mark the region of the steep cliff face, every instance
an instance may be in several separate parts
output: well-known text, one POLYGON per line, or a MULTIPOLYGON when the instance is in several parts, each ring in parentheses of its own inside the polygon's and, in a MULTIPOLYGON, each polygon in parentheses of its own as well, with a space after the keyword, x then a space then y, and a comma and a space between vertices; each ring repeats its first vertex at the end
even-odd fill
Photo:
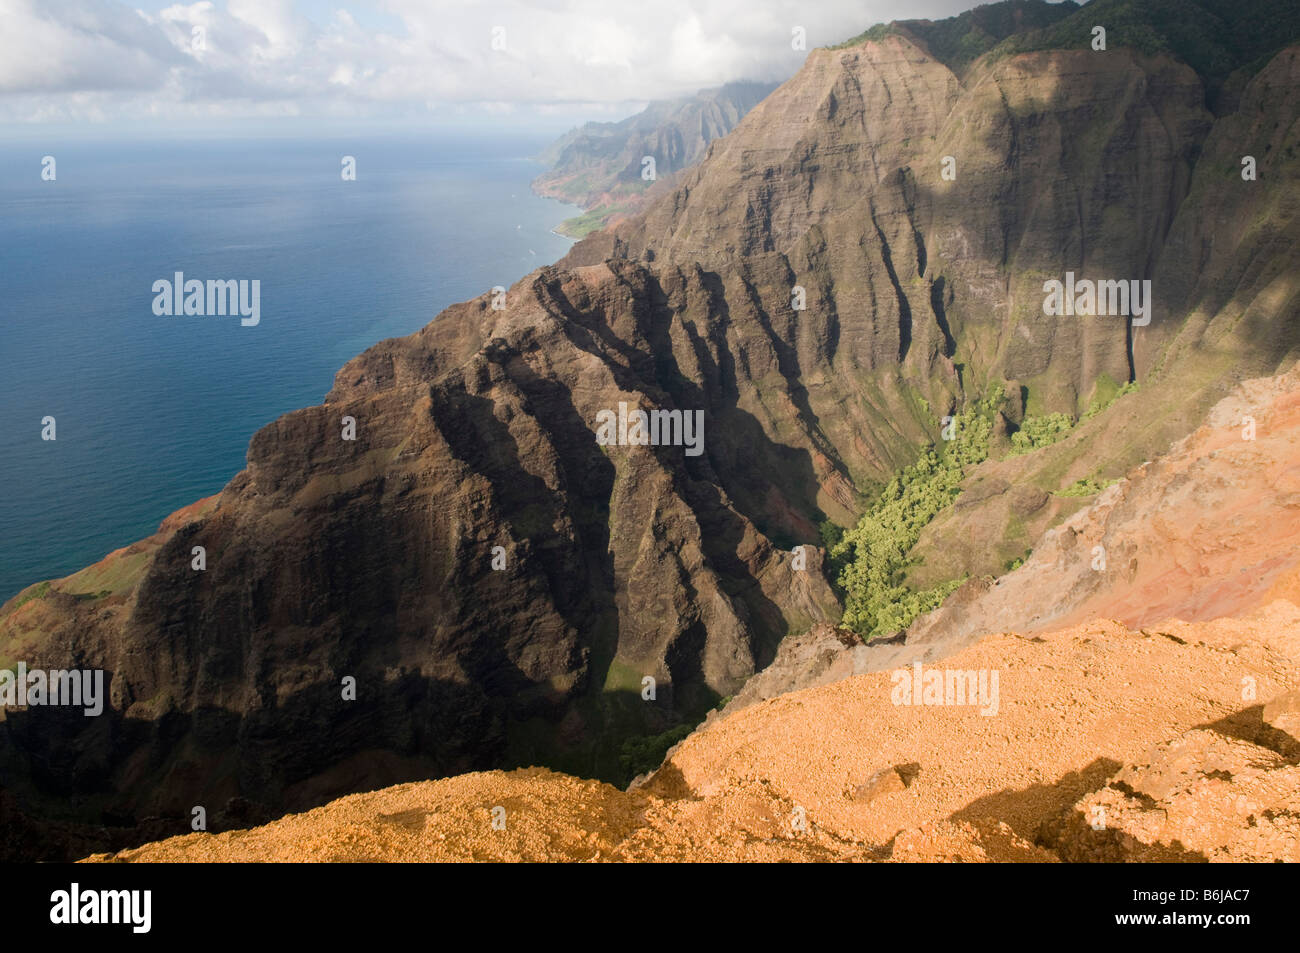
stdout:
POLYGON ((537 193, 584 207, 589 213, 561 225, 557 230, 580 238, 609 222, 626 218, 668 189, 681 173, 701 159, 709 143, 728 134, 742 117, 775 88, 775 83, 736 82, 678 99, 654 102, 635 115, 618 122, 592 122, 567 133, 537 157, 550 168, 532 183, 537 193), (654 162, 653 169, 644 164, 647 156, 654 162))
MULTIPOLYGON (((1206 82, 1181 61, 1122 48, 986 55, 957 77, 908 35, 891 33, 854 48, 813 52, 804 70, 756 108, 669 197, 638 219, 576 245, 566 261, 578 264, 616 254, 665 266, 692 260, 726 277, 740 273, 745 301, 758 300, 825 442, 821 448, 831 466, 859 489, 896 467, 919 439, 937 439, 939 418, 971 396, 1006 387, 1021 397, 1008 422, 1055 412, 1078 416, 1113 383, 1137 380, 1144 394, 1081 428, 1075 443, 1021 458, 1004 473, 1004 488, 1022 487, 1016 499, 974 508, 943 518, 949 544, 924 547, 934 557, 920 574, 944 578, 993 569, 1025 550, 1063 511, 1041 505, 1048 494, 1088 475, 1116 476, 1165 448, 1238 381, 1286 367, 1297 355, 1300 290, 1294 268, 1299 232, 1295 47, 1283 50, 1241 85, 1238 109, 1216 120, 1206 107, 1206 82), (1123 315, 1044 315, 1044 282, 1069 273, 1095 281, 1151 280, 1151 323, 1134 328, 1123 315), (1241 178, 1246 154, 1258 164, 1256 181, 1241 178), (791 310, 794 286, 805 291, 806 311, 791 310)), ((852 495, 826 492, 818 505, 838 522, 852 495)))
MULTIPOLYGON (((936 610, 922 616, 899 638, 866 642, 841 627, 824 624, 784 640, 773 663, 749 681, 720 714, 724 716, 777 696, 871 672, 945 659, 992 633, 1015 631, 1026 638, 1107 619, 1138 632, 1176 618, 1182 625, 1245 617, 1280 599, 1300 606, 1300 364, 1282 375, 1246 381, 1211 409, 1198 428, 1155 460, 1146 461, 1040 537, 1023 565, 1004 575, 971 579, 936 610)), ((994 482, 1000 461, 983 479, 994 482)))
MULTIPOLYGON (((1075 274, 1127 279, 1153 277, 1167 233, 1188 191, 1192 164, 1212 123, 1196 73, 1166 58, 1148 60, 1127 50, 1036 53, 976 65, 963 87, 950 70, 903 36, 892 36, 856 49, 815 51, 801 74, 758 107, 673 196, 615 234, 615 249, 633 258, 698 262, 726 271, 737 258, 776 257, 787 268, 781 298, 797 283, 808 289, 807 310, 798 317, 825 339, 834 321, 837 343, 855 365, 928 381, 939 362, 963 365, 971 385, 999 376, 1045 390, 1042 399, 1052 409, 1077 409, 1098 373, 1129 380, 1128 329, 1122 317, 1048 321, 1042 312, 1044 280, 1075 274), (945 157, 951 157, 952 182, 944 179, 945 157)), ((1158 295, 1152 324, 1157 327, 1179 321, 1158 295)), ((592 239, 598 258, 610 239, 592 239)), ((579 246, 570 256, 576 262, 591 254, 579 246)))
POLYGON ((1297 354, 1296 49, 1286 49, 1240 87, 1239 110, 1214 118, 1201 76, 1173 58, 1125 49, 986 54, 957 75, 915 38, 893 32, 845 49, 814 51, 801 72, 758 106, 674 190, 637 218, 579 244, 560 265, 529 274, 506 293, 451 307, 420 333, 377 345, 342 368, 324 405, 289 414, 253 436, 246 468, 213 500, 169 520, 157 535, 65 580, 24 592, 0 609, 0 655, 32 666, 105 668, 112 710, 96 720, 48 709, 7 712, 0 741, 0 782, 30 811, 127 822, 244 797, 276 812, 386 782, 498 765, 541 763, 616 778, 620 740, 692 722, 774 656, 779 639, 839 612, 821 568, 819 521, 850 525, 877 486, 939 436, 940 418, 988 391, 1014 394, 1000 438, 1026 414, 1082 410, 1106 385, 1136 377, 1143 387, 1048 449, 979 467, 955 508, 925 531, 917 574, 981 574, 1070 510, 1048 494, 1087 474, 1123 471, 1182 436, 1235 378, 1271 371, 1297 354), (1152 324, 1132 329, 1124 316, 1046 317, 1042 283, 1070 271, 1093 278, 1153 279, 1152 324), (598 444, 599 420, 621 406, 703 414, 703 441, 653 446, 598 444), (1241 180, 1243 142, 1258 159, 1258 181, 1241 180), (644 677, 656 678, 656 700, 642 701, 644 677), (206 551, 206 570, 191 568, 196 546, 206 551))
POLYGON ((813 482, 795 475, 807 461, 769 441, 727 394, 716 318, 683 319, 683 299, 711 294, 698 276, 664 285, 633 264, 542 271, 511 289, 500 312, 486 299, 455 307, 416 336, 378 346, 343 367, 325 405, 288 414, 253 437, 246 470, 198 514, 174 520, 152 540, 128 591, 112 599, 78 598, 67 583, 6 609, 6 647, 35 665, 78 664, 112 672, 110 727, 87 731, 45 709, 8 714, 5 777, 97 788, 109 813, 175 815, 238 795, 275 807, 305 803, 373 771, 437 775, 505 761, 554 758, 566 744, 585 755, 583 770, 616 774, 594 745, 701 714, 770 659, 780 638, 836 611, 815 551, 801 572, 736 503, 728 486, 785 514, 807 511, 761 463, 789 457, 789 487, 813 482), (701 455, 688 446, 599 446, 592 421, 620 404, 704 410, 701 455), (68 730, 65 764, 48 769, 35 757, 56 722, 68 730), (640 701, 646 676, 658 681, 654 704, 640 701), (564 738, 529 742, 537 730, 562 731, 564 738), (355 702, 341 697, 346 677, 356 679, 355 702), (207 569, 195 572, 191 553, 202 546, 207 569), (356 440, 342 439, 347 416, 355 420, 356 440), (327 765, 335 775, 305 785, 327 765))

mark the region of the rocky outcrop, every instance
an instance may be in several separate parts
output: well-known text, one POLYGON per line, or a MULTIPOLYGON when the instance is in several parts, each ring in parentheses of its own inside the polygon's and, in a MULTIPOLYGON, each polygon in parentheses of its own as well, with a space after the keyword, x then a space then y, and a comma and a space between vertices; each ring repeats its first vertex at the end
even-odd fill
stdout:
MULTIPOLYGON (((1000 474, 1008 486, 1052 492, 1090 474, 1115 478, 1170 446, 1242 379, 1276 373, 1299 358, 1294 318, 1300 306, 1292 258, 1300 236, 1296 98, 1276 95, 1300 84, 1296 48, 1285 49, 1243 85, 1237 110, 1216 118, 1207 108, 1205 82, 1186 64, 1121 47, 989 56, 973 63, 961 79, 906 35, 894 34, 852 48, 814 51, 801 73, 755 108, 678 187, 642 217, 576 245, 566 260, 577 264, 615 254, 659 263, 696 262, 721 274, 744 273, 747 300, 760 302, 783 346, 781 367, 797 371, 808 409, 829 444, 825 456, 857 486, 894 469, 918 439, 938 439, 937 419, 970 396, 1008 381, 1022 396, 1021 413, 1080 415, 1099 394, 1099 382, 1140 381, 1145 397, 1081 428, 1074 443, 1015 461, 1000 474), (1151 325, 1134 328, 1121 316, 1051 318, 1043 313, 1043 282, 1071 272, 1100 279, 1153 281, 1151 325), (1240 176, 1245 153, 1270 167, 1253 182, 1240 176), (804 289, 805 311, 789 308, 794 287, 804 289)), ((930 573, 921 585, 1001 568, 1068 512, 1010 497, 950 515, 923 545, 930 573)), ((818 502, 832 519, 847 519, 834 498, 818 502)))
POLYGON ((724 714, 794 690, 834 682, 865 670, 864 660, 880 648, 879 644, 868 646, 853 631, 828 623, 820 623, 805 633, 790 636, 783 640, 773 662, 749 680, 741 691, 723 709, 724 714))
POLYGON ((1149 754, 1117 772, 1102 789, 1084 796, 1067 814, 1044 824, 1038 839, 1068 862, 1300 862, 1300 764, 1252 740, 1210 729, 1197 729, 1155 747, 1149 754))
POLYGON ((635 265, 615 263, 575 272, 546 271, 511 289, 505 311, 492 311, 487 299, 458 307, 413 338, 378 346, 345 366, 324 405, 287 415, 255 435, 246 469, 203 511, 170 522, 154 539, 122 596, 81 599, 70 581, 37 598, 13 600, 4 618, 8 640, 33 666, 78 664, 110 671, 111 710, 94 729, 49 710, 11 711, 5 721, 5 776, 60 790, 89 789, 112 816, 183 815, 237 795, 282 809, 377 779, 446 774, 515 759, 546 759, 566 744, 589 753, 622 740, 605 723, 621 717, 624 734, 649 733, 707 710, 769 660, 781 638, 836 610, 815 551, 803 571, 754 524, 760 512, 780 527, 808 509, 757 463, 784 455, 721 388, 705 341, 716 332, 672 316, 671 296, 708 294, 698 277, 667 288, 635 265), (621 404, 704 412, 703 453, 694 457, 689 446, 599 446, 592 432, 600 413, 621 404), (511 725, 564 725, 561 737, 525 746, 511 725), (36 756, 53 733, 62 733, 64 765, 43 764, 36 756), (654 706, 639 698, 646 676, 659 683, 654 706), (206 568, 194 569, 194 547, 204 548, 206 568))

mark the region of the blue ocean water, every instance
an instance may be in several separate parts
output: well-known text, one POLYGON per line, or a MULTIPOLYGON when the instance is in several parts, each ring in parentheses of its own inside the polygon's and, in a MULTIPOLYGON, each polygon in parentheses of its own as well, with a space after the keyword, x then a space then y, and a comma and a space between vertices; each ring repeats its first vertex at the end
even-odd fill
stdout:
POLYGON ((352 141, 258 139, 219 141, 0 144, 0 602, 32 582, 66 575, 155 530, 167 513, 220 489, 244 464, 248 440, 257 429, 289 410, 321 402, 341 364, 382 338, 412 333, 448 304, 473 297, 561 257, 571 244, 550 230, 576 210, 531 194, 528 183, 541 169, 528 159, 548 141, 543 133, 352 141), (188 278, 261 280, 261 321, 256 327, 242 327, 239 317, 154 316, 152 284, 178 271, 188 278), (343 155, 356 157, 357 179, 345 182, 339 173, 343 155), (41 180, 42 156, 55 157, 57 179, 41 180), (55 417, 57 440, 41 440, 41 420, 55 417))

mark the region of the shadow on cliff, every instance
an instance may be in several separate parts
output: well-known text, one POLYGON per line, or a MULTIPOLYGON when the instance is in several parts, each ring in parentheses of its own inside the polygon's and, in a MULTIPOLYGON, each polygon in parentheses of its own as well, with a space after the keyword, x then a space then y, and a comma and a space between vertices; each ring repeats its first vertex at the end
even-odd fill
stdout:
POLYGON ((638 691, 611 687, 611 670, 621 649, 634 658, 648 651, 645 646, 623 644, 610 529, 615 467, 592 438, 591 423, 580 414, 563 383, 536 374, 517 350, 497 344, 487 354, 526 398, 529 409, 557 451, 555 462, 561 470, 561 485, 553 489, 524 466, 518 443, 487 398, 460 396, 456 412, 475 421, 476 439, 455 448, 493 485, 501 523, 511 528, 519 554, 515 570, 543 575, 554 612, 571 627, 578 645, 571 664, 580 677, 569 694, 548 693, 545 685, 511 684, 502 672, 523 673, 501 652, 499 639, 477 638, 470 650, 473 678, 501 695, 532 696, 551 704, 515 705, 509 711, 508 745, 499 767, 543 766, 622 785, 632 778, 624 766, 624 746, 703 719, 719 696, 705 684, 698 656, 703 653, 703 635, 693 625, 669 647, 666 662, 673 680, 658 687, 657 704, 647 704, 638 691), (562 524, 571 528, 568 536, 555 531, 562 524))
POLYGON ((499 764, 506 746, 504 705, 469 686, 404 672, 392 677, 382 671, 358 672, 356 701, 344 700, 337 685, 314 685, 273 706, 242 714, 207 706, 191 712, 172 711, 155 720, 130 718, 111 708, 92 720, 76 710, 46 708, 9 711, 0 736, 0 754, 9 812, 16 822, 0 845, 14 859, 66 860, 66 850, 118 849, 152 839, 190 833, 194 807, 204 807, 210 831, 251 826, 290 812, 306 810, 343 795, 399 783, 493 768, 499 764), (52 836, 24 839, 15 832, 25 827, 52 836))
MULTIPOLYGON (((564 332, 571 344, 605 363, 621 390, 645 394, 663 408, 707 411, 703 455, 687 457, 680 446, 651 448, 668 470, 684 477, 677 489, 699 522, 703 552, 731 598, 742 606, 754 640, 752 647, 756 671, 769 664, 789 627, 781 607, 762 591, 753 567, 740 557, 749 522, 779 550, 802 544, 822 545, 815 526, 824 517, 815 504, 818 482, 809 452, 771 441, 759 420, 739 406, 736 360, 726 336, 732 320, 720 276, 702 271, 693 276, 707 300, 707 312, 697 317, 675 307, 659 276, 638 263, 615 260, 607 262, 617 278, 633 292, 628 314, 612 316, 599 307, 567 299, 558 281, 539 281, 536 289, 542 304, 564 321, 564 332), (675 356, 671 332, 675 321, 686 333, 698 370, 698 380, 684 373, 675 356), (631 343, 613 329, 615 321, 630 318, 642 344, 631 343), (608 360, 611 352, 623 362, 608 360)), ((683 631, 675 656, 674 681, 698 679, 699 652, 706 634, 698 624, 683 631)), ((781 358, 783 374, 797 374, 788 349, 781 358)), ((590 441, 590 426, 583 422, 585 439, 590 441)), ((768 335, 775 337, 769 325, 759 320, 768 335)))

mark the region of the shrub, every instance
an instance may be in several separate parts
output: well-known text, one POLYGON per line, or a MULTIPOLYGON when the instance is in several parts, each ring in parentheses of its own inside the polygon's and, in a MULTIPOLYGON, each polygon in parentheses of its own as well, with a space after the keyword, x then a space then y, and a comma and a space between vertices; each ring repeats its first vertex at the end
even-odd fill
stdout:
POLYGON ((1091 496, 1101 492, 1118 481, 1115 480, 1101 480, 1095 477, 1087 477, 1078 481, 1064 490, 1058 491, 1056 495, 1064 497, 1082 497, 1091 496))
POLYGON ((944 443, 942 450, 932 446, 923 451, 919 459, 889 482, 855 528, 846 531, 830 553, 841 564, 837 581, 845 595, 844 625, 868 639, 905 629, 916 617, 938 606, 962 581, 956 579, 919 592, 905 585, 904 574, 911 562, 908 555, 925 526, 956 499, 967 469, 987 459, 992 428, 991 419, 1001 402, 1000 395, 977 403, 972 411, 956 417, 956 439, 944 443))
POLYGON ((621 767, 628 781, 640 775, 656 769, 660 766, 668 750, 689 735, 695 729, 689 724, 681 724, 658 735, 637 736, 629 738, 623 742, 619 758, 621 767))
POLYGON ((1058 412, 1043 416, 1025 418, 1019 430, 1011 436, 1012 447, 1009 456, 1016 456, 1026 454, 1050 445, 1064 438, 1074 426, 1074 421, 1068 415, 1058 412))
POLYGON ((1086 412, 1081 416, 1081 421, 1091 419, 1106 410, 1122 397, 1137 390, 1138 386, 1137 382, 1131 381, 1118 388, 1109 398, 1105 398, 1100 394, 1094 398, 1086 412))

